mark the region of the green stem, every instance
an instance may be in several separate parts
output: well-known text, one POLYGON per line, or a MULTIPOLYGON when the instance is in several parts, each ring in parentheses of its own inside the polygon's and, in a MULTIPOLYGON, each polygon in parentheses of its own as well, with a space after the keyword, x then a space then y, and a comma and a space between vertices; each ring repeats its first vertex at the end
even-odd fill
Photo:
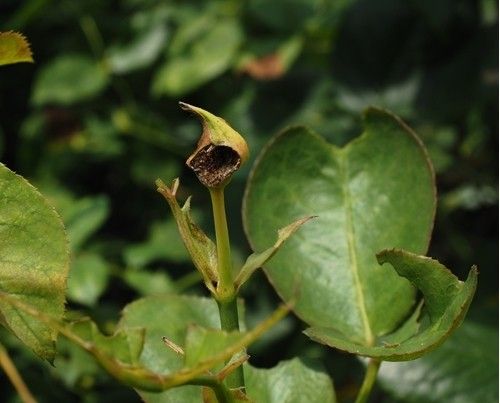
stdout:
POLYGON ((370 359, 368 364, 363 383, 356 399, 355 403, 365 403, 368 399, 374 384, 376 380, 378 371, 381 363, 381 361, 374 359, 370 359))
POLYGON ((218 268, 219 281, 217 287, 217 292, 219 301, 227 302, 234 299, 235 295, 235 289, 233 279, 231 256, 229 237, 226 217, 224 195, 224 190, 221 186, 221 188, 210 189, 216 236, 218 268))
POLYGON ((210 387, 214 392, 219 403, 233 403, 234 399, 229 389, 222 383, 214 377, 206 376, 205 377, 201 376, 193 379, 187 384, 210 387))
POLYGON ((0 366, 4 371, 14 387, 18 393, 21 399, 25 403, 36 403, 37 401, 33 396, 20 375, 11 359, 6 350, 1 344, 0 346, 0 366))
MULTIPOLYGON (((226 303, 218 302, 219 313, 221 324, 221 329, 228 331, 235 330, 239 330, 239 321, 237 309, 237 302, 236 297, 235 299, 226 303)), ((244 387, 244 376, 242 367, 240 366, 227 376, 226 383, 229 387, 234 388, 244 387)))
POLYGON ((239 320, 237 308, 237 303, 236 299, 233 300, 226 303, 218 302, 219 313, 221 324, 221 329, 229 331, 239 330, 239 320))
MULTIPOLYGON (((219 280, 217 286, 217 300, 222 330, 229 331, 239 330, 239 321, 237 307, 237 302, 232 269, 231 255, 229 238, 224 199, 224 187, 219 188, 210 189, 216 236, 218 268, 218 272, 219 280)), ((242 366, 238 368, 226 378, 226 384, 232 388, 244 387, 244 378, 242 366)))

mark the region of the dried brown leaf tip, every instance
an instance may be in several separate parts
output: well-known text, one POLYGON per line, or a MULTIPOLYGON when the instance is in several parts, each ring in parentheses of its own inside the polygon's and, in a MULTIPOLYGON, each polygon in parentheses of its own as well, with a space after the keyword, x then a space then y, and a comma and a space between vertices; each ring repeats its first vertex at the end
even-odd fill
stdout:
POLYGON ((216 188, 225 186, 229 181, 232 175, 248 158, 249 152, 247 144, 243 137, 230 126, 225 120, 210 113, 202 109, 188 104, 180 102, 181 108, 194 113, 200 118, 202 125, 202 134, 195 150, 188 159, 186 163, 195 173, 202 184, 209 188, 216 188))

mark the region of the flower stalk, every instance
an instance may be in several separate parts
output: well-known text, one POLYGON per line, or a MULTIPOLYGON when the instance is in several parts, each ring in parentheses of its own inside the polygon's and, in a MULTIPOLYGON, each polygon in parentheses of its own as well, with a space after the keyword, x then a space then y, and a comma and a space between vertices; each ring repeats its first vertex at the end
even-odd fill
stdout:
MULTIPOLYGON (((216 290, 216 297, 218 305, 221 324, 221 329, 229 332, 239 330, 239 319, 237 307, 237 298, 233 275, 229 237, 225 208, 224 193, 224 188, 220 188, 210 189, 216 235, 218 276, 219 280, 216 290)), ((226 378, 226 384, 230 387, 235 388, 244 387, 244 377, 242 367, 240 366, 226 378)))
MULTIPOLYGON (((217 281, 215 290, 211 290, 218 304, 221 325, 221 329, 228 332, 239 331, 239 321, 237 305, 237 289, 234 280, 229 236, 225 209, 224 188, 229 182, 233 174, 248 158, 249 151, 246 143, 242 136, 237 132, 224 120, 200 108, 181 102, 180 104, 183 109, 192 112, 202 121, 202 133, 196 148, 186 161, 186 165, 193 170, 202 184, 209 189, 211 198, 216 238, 216 248, 217 264, 216 275, 217 281)), ((244 388, 243 368, 240 366, 227 376, 224 382, 229 388, 244 388)))

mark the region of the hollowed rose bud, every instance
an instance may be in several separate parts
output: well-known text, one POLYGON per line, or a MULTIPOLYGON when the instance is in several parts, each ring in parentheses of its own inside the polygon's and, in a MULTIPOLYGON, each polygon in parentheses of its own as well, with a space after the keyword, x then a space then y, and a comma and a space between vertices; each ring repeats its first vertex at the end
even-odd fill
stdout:
POLYGON ((195 173, 202 184, 209 188, 216 188, 225 186, 228 182, 233 174, 248 158, 249 150, 246 142, 241 135, 232 128, 225 120, 210 113, 202 109, 188 104, 180 102, 182 109, 195 113, 201 120, 203 130, 199 141, 195 150, 187 160, 186 163, 195 173))

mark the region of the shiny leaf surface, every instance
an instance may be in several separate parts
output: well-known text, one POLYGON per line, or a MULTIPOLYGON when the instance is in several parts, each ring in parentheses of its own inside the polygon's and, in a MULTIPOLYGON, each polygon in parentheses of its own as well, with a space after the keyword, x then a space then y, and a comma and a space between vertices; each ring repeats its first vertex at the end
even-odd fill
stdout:
POLYGON ((318 215, 316 219, 300 230, 265 267, 266 274, 282 298, 287 300, 297 291, 299 298, 294 309, 298 316, 310 325, 331 327, 348 336, 351 341, 368 346, 379 336, 393 331, 409 312, 415 301, 415 292, 409 282, 399 277, 391 268, 378 266, 375 255, 380 249, 397 247, 425 254, 433 225, 435 206, 434 175, 424 147, 418 138, 400 119, 383 110, 369 109, 364 116, 364 134, 343 148, 337 148, 305 128, 298 127, 287 130, 273 139, 264 150, 255 165, 246 190, 244 206, 244 225, 254 250, 261 250, 272 241, 273 231, 304 215, 318 215))

